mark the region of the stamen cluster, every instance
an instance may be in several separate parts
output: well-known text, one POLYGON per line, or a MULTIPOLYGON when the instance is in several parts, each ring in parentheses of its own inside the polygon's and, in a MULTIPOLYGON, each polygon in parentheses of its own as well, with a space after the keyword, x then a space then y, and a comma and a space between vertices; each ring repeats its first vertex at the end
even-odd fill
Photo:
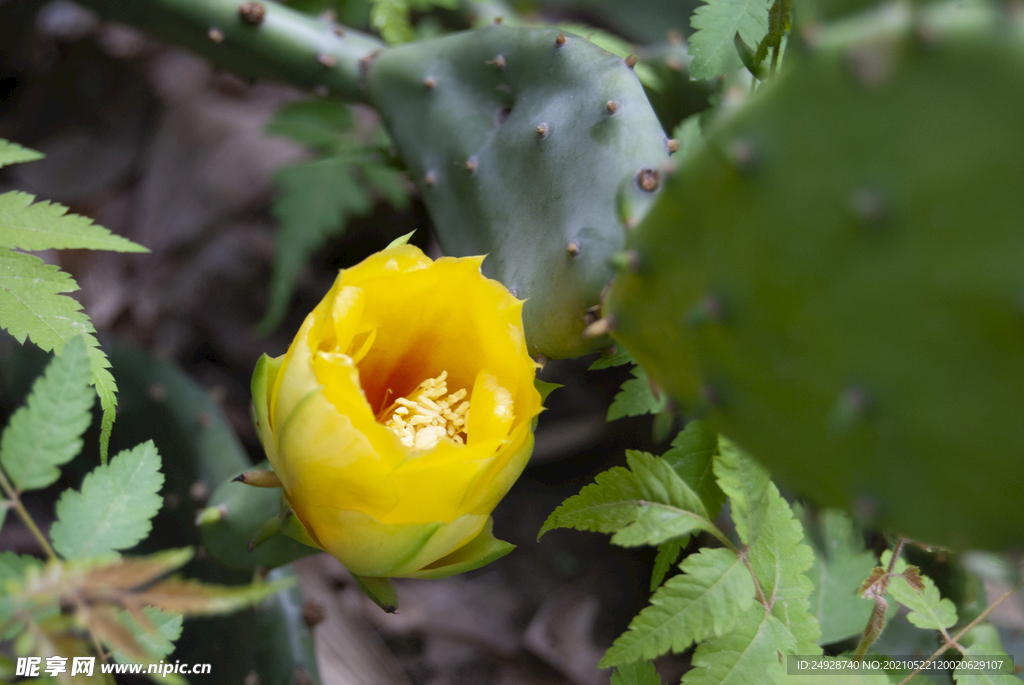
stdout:
POLYGON ((407 397, 398 398, 383 415, 391 414, 384 424, 398 435, 403 445, 420 450, 432 449, 443 438, 448 438, 458 444, 464 444, 470 403, 465 388, 448 395, 447 371, 443 371, 438 377, 425 380, 407 397))

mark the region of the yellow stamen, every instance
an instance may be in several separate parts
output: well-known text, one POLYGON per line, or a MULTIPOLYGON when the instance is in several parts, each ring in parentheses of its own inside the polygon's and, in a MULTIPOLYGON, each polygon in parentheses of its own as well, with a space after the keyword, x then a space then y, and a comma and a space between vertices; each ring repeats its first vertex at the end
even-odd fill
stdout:
POLYGON ((378 415, 378 420, 388 417, 384 424, 398 436, 403 445, 419 450, 432 449, 443 438, 460 445, 465 444, 465 434, 470 403, 467 398, 467 390, 461 389, 449 395, 446 380, 448 372, 444 371, 436 378, 425 379, 408 397, 398 398, 388 407, 378 415))

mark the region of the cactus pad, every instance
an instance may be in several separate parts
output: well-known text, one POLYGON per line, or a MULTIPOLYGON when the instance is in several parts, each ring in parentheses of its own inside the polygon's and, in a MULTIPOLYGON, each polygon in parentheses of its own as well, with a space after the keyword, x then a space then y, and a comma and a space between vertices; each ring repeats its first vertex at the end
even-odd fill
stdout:
POLYGON ((1024 137, 1024 42, 1020 20, 982 10, 938 9, 911 13, 906 4, 849 20, 814 36, 814 44, 792 45, 782 72, 715 129, 673 177, 643 223, 630 234, 631 268, 620 273, 604 305, 620 340, 690 412, 699 414, 767 464, 783 483, 823 504, 851 507, 862 518, 920 540, 959 547, 999 547, 1024 543, 1020 498, 1024 488, 1024 137))
POLYGON ((607 259, 624 245, 625 231, 619 218, 640 217, 658 188, 657 168, 668 159, 667 139, 636 75, 623 60, 578 37, 549 29, 521 29, 497 26, 389 49, 379 55, 368 75, 368 100, 379 109, 400 153, 420 187, 446 255, 488 254, 482 270, 526 299, 524 322, 531 351, 555 358, 581 355, 603 344, 581 338, 586 310, 599 304, 600 294, 613 275, 607 259))

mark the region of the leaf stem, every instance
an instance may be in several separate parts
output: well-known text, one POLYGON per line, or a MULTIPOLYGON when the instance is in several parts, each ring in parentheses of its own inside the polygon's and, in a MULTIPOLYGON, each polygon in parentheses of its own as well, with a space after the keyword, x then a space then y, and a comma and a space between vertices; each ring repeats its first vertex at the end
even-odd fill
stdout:
POLYGON ((56 561, 58 558, 49 542, 38 527, 24 506, 20 499, 19 494, 14 488, 8 479, 5 473, 0 468, 0 486, 7 497, 10 505, 18 514, 42 548, 50 561, 56 561))
POLYGON ((879 637, 884 627, 884 622, 888 605, 884 598, 889 579, 892 574, 897 560, 907 539, 901 536, 897 540, 892 551, 889 563, 884 575, 880 580, 880 590, 874 594, 875 604, 862 637, 854 653, 856 659, 863 657, 871 646, 879 637))
POLYGON ((1015 592, 1021 588, 1018 586, 1008 590, 993 603, 989 606, 977 617, 953 637, 949 639, 920 666, 901 681, 898 685, 906 685, 929 664, 943 654, 946 650, 955 645, 958 646, 959 640, 982 621, 1000 604, 1007 599, 1015 592))

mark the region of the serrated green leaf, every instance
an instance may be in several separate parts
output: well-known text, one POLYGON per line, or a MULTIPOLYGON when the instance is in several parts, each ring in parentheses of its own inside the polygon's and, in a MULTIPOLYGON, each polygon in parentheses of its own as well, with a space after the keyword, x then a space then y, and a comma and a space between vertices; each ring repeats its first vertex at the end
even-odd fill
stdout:
POLYGON ((35 161, 44 158, 44 155, 36 151, 6 140, 0 138, 0 168, 7 165, 35 161))
POLYGON ((547 531, 558 528, 572 528, 585 531, 612 533, 617 531, 635 520, 638 514, 638 503, 641 498, 642 489, 635 476, 627 468, 615 467, 597 475, 594 483, 586 486, 578 494, 569 498, 548 517, 538 535, 538 539, 547 531))
POLYGON ((23 579, 30 568, 42 568, 43 564, 40 560, 29 555, 19 555, 10 551, 0 552, 0 594, 4 594, 2 591, 5 584, 9 581, 19 582, 23 579))
POLYGON ((761 528, 767 522, 769 505, 771 501, 770 488, 774 489, 767 471, 725 438, 720 436, 718 443, 718 455, 714 458, 713 468, 719 487, 731 500, 732 516, 738 535, 744 544, 750 545, 756 540, 761 528))
POLYGON ((577 495, 567 500, 547 519, 538 536, 553 528, 567 527, 598 532, 615 533, 611 541, 615 544, 626 546, 655 545, 670 539, 680 537, 698 529, 712 529, 712 524, 706 519, 700 499, 666 463, 643 452, 627 451, 627 459, 633 471, 617 467, 598 475, 595 484, 587 486, 577 495))
POLYGON ((701 550, 687 557, 680 566, 683 573, 670 579, 654 593, 650 604, 631 623, 627 632, 616 640, 600 662, 599 667, 618 665, 641 659, 653 659, 669 651, 681 652, 691 645, 714 635, 723 635, 734 627, 740 615, 749 610, 754 601, 755 590, 749 571, 738 556, 727 548, 701 550))
MULTIPOLYGON (((976 626, 963 637, 960 642, 966 649, 964 656, 978 658, 985 657, 987 661, 993 657, 1004 658, 1010 665, 1007 670, 1013 671, 1013 660, 1007 655, 998 631, 992 624, 983 623, 976 626)), ((975 670, 959 667, 953 673, 953 680, 960 685, 1020 685, 1021 680, 1008 673, 996 674, 980 674, 975 670)))
POLYGON ((339 100, 327 97, 287 104, 277 112, 266 128, 267 134, 285 137, 305 146, 327 153, 337 151, 341 139, 352 132, 353 126, 353 117, 347 104, 339 100))
POLYGON ((858 591, 862 583, 870 574, 877 564, 874 554, 865 550, 862 535, 849 518, 840 510, 824 509, 819 516, 822 546, 817 546, 812 536, 805 534, 804 542, 815 548, 814 562, 808 574, 815 586, 810 598, 810 611, 818 621, 821 631, 819 644, 830 644, 861 634, 867 623, 875 602, 858 596, 858 591))
POLYGON ((700 529, 709 529, 711 525, 700 499, 666 462, 643 452, 627 450, 626 455, 631 470, 640 486, 641 500, 637 502, 637 515, 635 520, 614 534, 611 543, 623 546, 656 545, 667 540, 683 536, 700 529))
POLYGON ((741 615, 734 630, 725 635, 713 638, 699 645, 694 653, 692 661, 694 668, 683 675, 682 685, 770 685, 785 672, 778 658, 779 653, 792 653, 795 642, 785 627, 772 615, 767 615, 759 606, 741 615))
POLYGON ((160 509, 163 499, 158 495, 165 479, 160 471, 161 461, 153 442, 147 441, 130 450, 121 451, 106 465, 100 465, 85 477, 80 491, 66 490, 56 504, 57 520, 51 528, 50 533, 55 550, 67 559, 96 556, 131 547, 147 536, 151 528, 150 520, 160 509))
POLYGON ((815 643, 820 634, 817 622, 809 612, 809 598, 814 586, 805 573, 812 566, 814 558, 812 549, 803 542, 803 530, 786 501, 782 498, 774 484, 769 482, 767 511, 756 540, 747 550, 748 560, 768 604, 772 609, 772 613, 794 638, 798 654, 815 654, 821 651, 815 643))
POLYGON ((707 513, 700 498, 678 474, 667 461, 644 452, 635 450, 626 450, 627 464, 641 485, 641 494, 644 499, 666 504, 698 514, 707 519, 707 513))
POLYGON ((599 370, 627 364, 636 364, 636 360, 626 348, 620 345, 617 345, 605 350, 588 368, 588 370, 599 370))
POLYGON ((718 435, 701 421, 694 420, 688 423, 683 431, 678 434, 671 444, 671 449, 661 456, 701 498, 709 519, 716 518, 727 497, 716 482, 713 468, 714 456, 718 448, 718 435))
POLYGON ((610 685, 662 685, 662 682, 653 664, 649 661, 640 661, 638 662, 619 666, 613 673, 610 680, 610 685))
MULTIPOLYGON (((182 632, 183 616, 177 613, 167 612, 151 606, 147 606, 142 609, 151 626, 144 627, 130 612, 124 610, 118 611, 117 618, 154 662, 164 658, 174 650, 174 642, 180 638, 182 632)), ((139 662, 114 648, 111 652, 118 663, 137 663, 139 662)))
POLYGON ((768 12, 773 0, 708 0, 708 3, 697 8, 691 18, 691 25, 695 30, 690 39, 689 46, 693 59, 690 68, 690 76, 694 79, 708 79, 715 78, 739 66, 740 62, 734 44, 734 38, 737 32, 747 45, 759 45, 768 31, 768 12))
POLYGON ((23 192, 11 191, 0 195, 0 245, 7 247, 33 251, 51 249, 83 249, 106 250, 121 252, 149 252, 146 248, 118 235, 95 223, 88 217, 69 213, 67 208, 59 204, 46 201, 33 203, 34 196, 23 192))
POLYGON ((95 329, 77 301, 63 294, 76 291, 79 287, 68 274, 34 256, 0 248, 0 327, 4 328, 21 344, 27 338, 45 351, 60 352, 66 343, 80 335, 84 337, 91 362, 92 382, 100 399, 103 412, 100 441, 101 461, 106 462, 107 448, 116 410, 116 384, 109 370, 109 362, 94 334, 95 329))
POLYGON ((642 367, 637 366, 632 371, 633 378, 625 381, 616 395, 607 413, 607 421, 611 421, 628 416, 636 416, 649 413, 656 414, 664 408, 667 402, 666 395, 655 399, 646 372, 642 367))
POLYGON ((684 536, 683 538, 675 539, 659 544, 657 548, 657 554, 653 568, 650 589, 653 592, 661 585, 668 571, 677 560, 682 550, 689 543, 689 536, 684 536))
POLYGON ((279 223, 276 253, 270 289, 270 301, 267 311, 259 325, 260 331, 269 332, 278 324, 286 312, 299 272, 309 256, 322 246, 328 238, 342 233, 351 217, 368 213, 374 207, 371 199, 356 179, 354 171, 362 157, 356 155, 339 155, 279 169, 273 178, 279 194, 273 206, 273 212, 279 223))
POLYGON ((898 602, 911 610, 907 617, 910 622, 919 628, 939 630, 953 626, 958 620, 956 608, 952 601, 942 598, 937 587, 931 579, 921 574, 920 578, 924 586, 923 593, 912 587, 902 576, 895 575, 889 580, 888 593, 898 602))
POLYGON ((91 408, 95 400, 95 395, 89 385, 91 372, 86 347, 81 337, 77 337, 64 346, 63 350, 50 362, 44 372, 35 382, 25 405, 13 414, 0 440, 0 460, 15 490, 19 492, 47 487, 60 477, 60 467, 78 454, 82 446, 81 436, 91 423, 91 408))

